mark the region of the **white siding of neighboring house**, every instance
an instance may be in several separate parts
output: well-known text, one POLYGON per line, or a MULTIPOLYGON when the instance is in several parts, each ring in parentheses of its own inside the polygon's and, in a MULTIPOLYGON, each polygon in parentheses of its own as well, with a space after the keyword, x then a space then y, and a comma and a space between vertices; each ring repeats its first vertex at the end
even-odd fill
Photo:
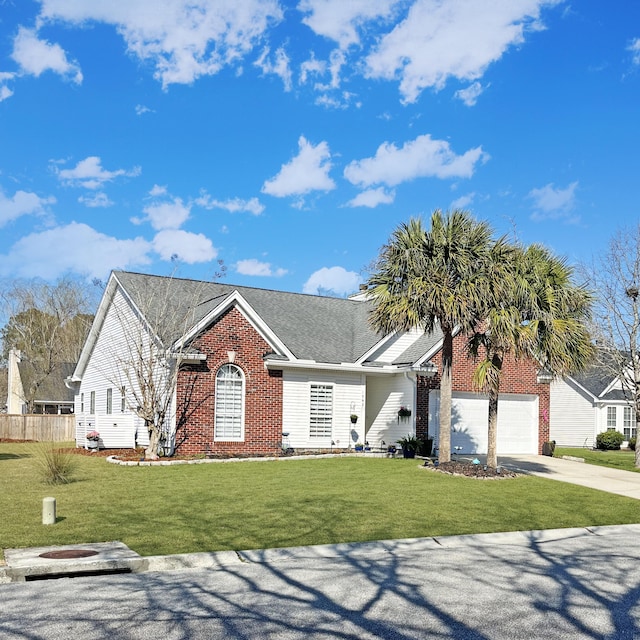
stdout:
POLYGON ((283 374, 283 432, 289 433, 288 440, 289 446, 298 449, 314 449, 347 448, 359 441, 364 443, 364 410, 366 390, 364 376, 357 373, 331 373, 306 369, 304 370, 285 370, 283 374), (322 384, 329 384, 333 386, 333 415, 332 436, 328 438, 309 438, 311 384, 322 384), (356 414, 360 417, 355 425, 350 423, 350 414, 356 414))
POLYGON ((413 344, 417 340, 422 336, 424 332, 416 329, 406 332, 401 332, 386 341, 382 347, 368 358, 371 361, 389 363, 393 362, 413 344))
POLYGON ((416 385, 415 378, 411 376, 409 378, 403 374, 396 374, 392 376, 385 375, 375 376, 371 375, 367 377, 367 406, 366 410, 367 424, 366 439, 374 449, 383 448, 390 445, 396 445, 398 439, 409 434, 415 435, 415 393, 416 385), (398 410, 402 405, 412 410, 412 415, 407 419, 399 419, 398 410))
MULTIPOLYGON (((551 383, 550 394, 550 439, 555 440, 558 446, 581 447, 585 446, 592 447, 595 443, 595 435, 598 430, 597 424, 599 411, 594 407, 594 402, 588 395, 569 380, 563 379, 557 379, 551 383)), ((604 420, 605 426, 602 430, 606 430, 606 414, 604 420)))
POLYGON ((139 322, 121 294, 117 291, 105 319, 101 330, 84 372, 83 376, 75 397, 75 412, 78 424, 76 440, 78 446, 85 446, 83 434, 94 429, 101 433, 101 447, 114 448, 132 445, 137 429, 137 444, 145 447, 148 443, 148 434, 143 421, 135 415, 127 406, 124 415, 121 411, 121 386, 127 387, 127 397, 132 403, 132 397, 128 388, 131 384, 123 373, 118 371, 118 359, 131 360, 130 349, 127 345, 126 335, 133 336, 139 333, 139 322), (107 414, 107 388, 113 388, 112 414, 107 414), (90 399, 92 390, 96 393, 95 416, 90 415, 90 399), (84 414, 81 407, 81 394, 84 394, 84 414))

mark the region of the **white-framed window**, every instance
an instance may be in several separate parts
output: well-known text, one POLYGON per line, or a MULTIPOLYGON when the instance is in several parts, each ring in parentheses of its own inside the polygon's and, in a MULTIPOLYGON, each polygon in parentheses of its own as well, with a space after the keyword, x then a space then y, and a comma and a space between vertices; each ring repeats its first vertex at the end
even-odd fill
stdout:
POLYGON ((615 430, 617 426, 617 407, 613 406, 607 406, 607 426, 608 430, 615 430))
POLYGON ((333 412, 333 386, 326 384, 311 384, 310 391, 310 430, 309 434, 311 438, 330 438, 332 434, 333 412))
POLYGON ((80 396, 80 412, 83 413, 84 413, 84 393, 81 393, 80 396))
POLYGON ((95 414, 95 408, 96 392, 91 390, 90 395, 90 414, 95 414))
POLYGON ((633 414, 632 407, 626 406, 624 408, 623 428, 623 432, 624 436, 627 441, 631 438, 636 437, 636 428, 633 424, 633 414))
POLYGON ((113 404, 113 389, 109 387, 106 391, 106 413, 108 414, 112 414, 113 404))
POLYGON ((121 405, 120 409, 121 413, 125 413, 126 411, 126 389, 127 388, 123 387, 120 389, 121 395, 121 405))
POLYGON ((242 371, 238 366, 231 364, 225 364, 218 371, 216 375, 214 421, 214 439, 224 441, 242 441, 244 437, 244 409, 245 379, 242 371))

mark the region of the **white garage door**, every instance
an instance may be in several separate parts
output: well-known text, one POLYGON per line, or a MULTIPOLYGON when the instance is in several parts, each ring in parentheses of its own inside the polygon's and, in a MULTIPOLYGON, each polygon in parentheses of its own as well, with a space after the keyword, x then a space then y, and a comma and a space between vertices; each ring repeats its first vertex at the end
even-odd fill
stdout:
MULTIPOLYGON (((497 448, 499 455, 514 454, 538 454, 538 432, 537 427, 538 405, 538 396, 529 395, 501 394, 499 398, 497 448)), ((452 402, 452 433, 451 442, 452 452, 456 451, 454 447, 460 447, 458 453, 487 453, 488 398, 479 394, 454 392, 452 402)), ((436 390, 430 393, 429 408, 429 431, 437 441, 439 420, 440 391, 436 390)))

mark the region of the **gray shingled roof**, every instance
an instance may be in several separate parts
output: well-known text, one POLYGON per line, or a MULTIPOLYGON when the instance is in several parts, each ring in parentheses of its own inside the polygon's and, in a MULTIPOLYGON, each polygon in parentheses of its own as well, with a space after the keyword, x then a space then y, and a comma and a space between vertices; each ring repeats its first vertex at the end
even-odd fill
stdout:
MULTIPOLYGON (((236 290, 243 297, 270 328, 298 359, 306 359, 328 363, 354 362, 376 344, 383 337, 370 327, 368 317, 371 307, 369 302, 269 290, 218 283, 203 282, 124 272, 114 272, 117 278, 142 312, 154 323, 161 312, 192 309, 192 324, 196 324, 236 290)), ((166 341, 174 341, 186 332, 186 328, 177 329, 175 324, 172 334, 163 336, 166 341)), ((426 349, 416 356, 414 360, 422 355, 426 349)))
MULTIPOLYGON (((76 365, 73 363, 60 363, 54 366, 53 371, 44 378, 39 384, 33 400, 36 402, 73 402, 74 398, 74 391, 68 388, 64 383, 65 379, 73 374, 76 365)), ((25 385, 34 379, 35 374, 32 365, 27 361, 23 361, 18 364, 21 380, 25 385)))

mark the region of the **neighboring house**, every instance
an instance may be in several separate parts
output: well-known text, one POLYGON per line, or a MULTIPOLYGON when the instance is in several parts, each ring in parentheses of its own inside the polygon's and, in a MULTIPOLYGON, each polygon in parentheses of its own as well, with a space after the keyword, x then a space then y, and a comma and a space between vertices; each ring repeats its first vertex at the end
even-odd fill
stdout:
POLYGON ((8 387, 8 371, 7 367, 0 367, 0 413, 7 413, 8 387))
POLYGON ((7 372, 7 400, 6 405, 8 414, 23 414, 28 412, 27 394, 25 392, 25 386, 32 384, 37 385, 32 402, 33 407, 31 412, 35 414, 72 414, 74 407, 74 391, 65 385, 65 380, 75 370, 75 363, 60 363, 53 366, 51 372, 42 379, 34 370, 31 364, 23 358, 20 351, 11 349, 9 353, 7 372))
MULTIPOLYGON (((126 388, 121 370, 126 359, 123 334, 135 327, 150 340, 160 340, 181 364, 173 394, 172 410, 166 424, 168 448, 188 454, 274 454, 284 446, 299 450, 345 450, 360 442, 382 451, 406 434, 438 436, 439 377, 436 373, 442 344, 440 332, 427 335, 417 330, 384 335, 374 332, 369 323, 371 305, 364 290, 349 300, 120 272, 111 275, 75 372, 68 382, 76 387, 77 445, 86 446, 85 432, 97 428, 104 448, 148 444, 145 426, 135 414, 132 390, 126 388), (154 318, 166 307, 184 308, 183 316, 194 313, 192 321, 180 332, 161 337, 153 334, 154 318), (157 308, 143 312, 144 296, 156 291, 157 308), (359 417, 354 424, 350 418, 353 413, 359 417)), ((506 360, 499 411, 498 453, 539 453, 549 434, 543 418, 549 410, 549 385, 538 382, 535 364, 506 360)), ((475 364, 463 353, 464 337, 455 338, 453 444, 461 454, 486 452, 487 398, 473 392, 471 380, 475 364)))
POLYGON ((611 368, 595 363, 583 373, 555 380, 551 385, 550 420, 551 424, 550 437, 560 446, 593 448, 596 443, 596 438, 599 433, 609 430, 616 430, 622 433, 627 441, 636 435, 635 413, 628 395, 623 389, 618 377, 613 374, 611 368))

